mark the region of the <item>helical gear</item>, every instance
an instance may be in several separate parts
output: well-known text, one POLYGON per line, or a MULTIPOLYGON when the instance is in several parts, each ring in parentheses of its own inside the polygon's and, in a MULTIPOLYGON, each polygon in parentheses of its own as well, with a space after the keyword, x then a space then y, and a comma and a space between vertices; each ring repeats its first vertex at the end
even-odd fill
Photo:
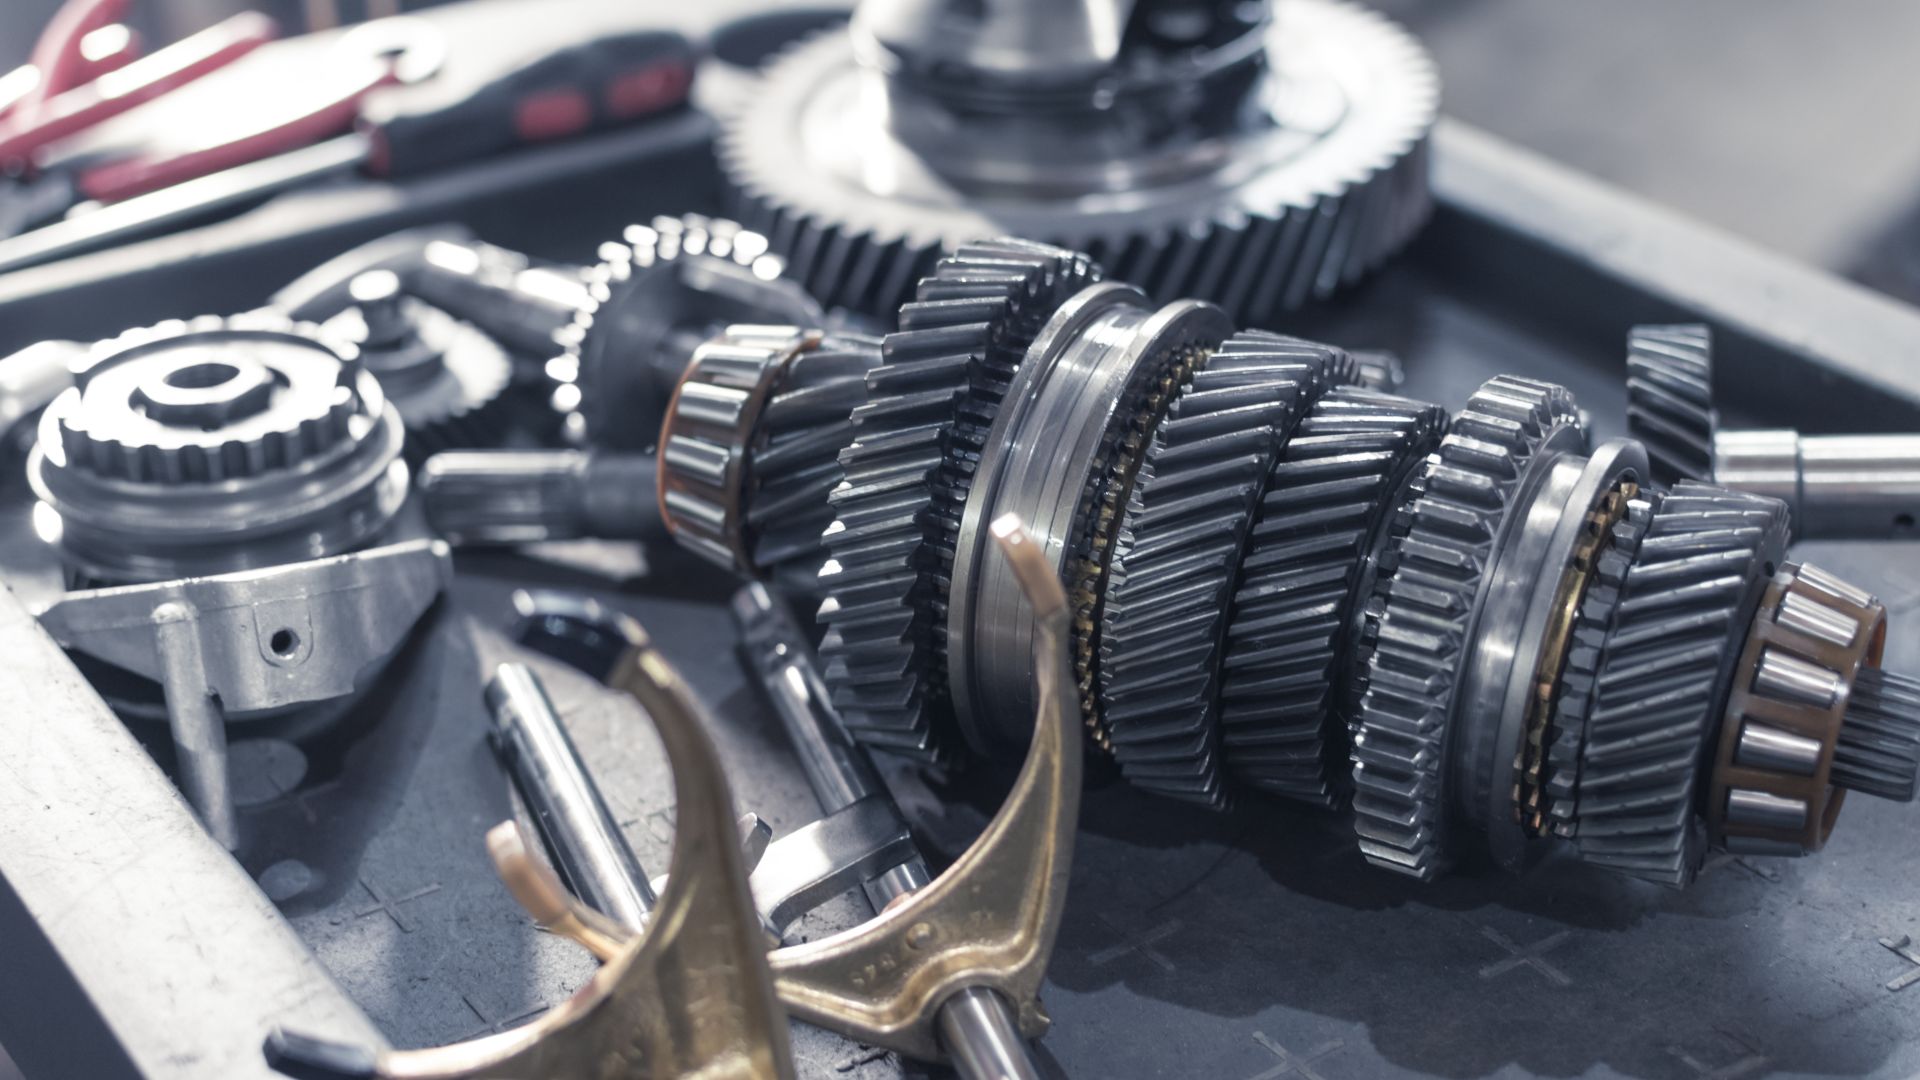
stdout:
POLYGON ((1377 535, 1408 472, 1430 453, 1446 430, 1446 416, 1438 407, 1354 387, 1333 388, 1312 407, 1274 461, 1247 545, 1226 633, 1221 719, 1226 760, 1236 779, 1258 790, 1326 808, 1342 793, 1347 751, 1343 718, 1336 715, 1338 682, 1352 655, 1356 605, 1364 603, 1365 570, 1377 535))
POLYGON ((831 555, 819 581, 827 597, 818 616, 827 629, 821 648, 834 698, 850 731, 873 744, 933 758, 946 749, 951 710, 944 680, 944 593, 971 476, 992 419, 1016 367, 1041 324, 1067 297, 1100 277, 1100 269, 1078 253, 1024 242, 997 241, 961 247, 919 285, 917 301, 901 307, 898 331, 883 342, 882 363, 867 374, 868 401, 853 412, 853 440, 840 459, 846 476, 830 495, 836 519, 823 537, 831 555))
POLYGON ((1121 520, 1101 607, 1099 716, 1116 761, 1137 787, 1215 806, 1225 804, 1218 714, 1225 625, 1252 518, 1277 450, 1289 440, 1306 410, 1330 386, 1350 384, 1357 370, 1345 352, 1313 343, 1252 331, 1230 337, 1180 389, 1150 438, 1121 520))
POLYGON ((718 155, 737 192, 736 216, 769 236, 797 278, 828 304, 893 306, 906 298, 944 246, 997 233, 1033 236, 1082 250, 1157 298, 1193 297, 1216 302, 1231 314, 1267 316, 1329 294, 1374 268, 1407 242, 1429 215, 1427 135, 1437 115, 1438 91, 1432 63, 1416 41, 1388 19, 1340 0, 1275 0, 1269 21, 1256 21, 1212 55, 1189 44, 1146 90, 1122 73, 1093 78, 1084 86, 1084 114, 1062 113, 1058 87, 1041 103, 1022 106, 1027 92, 988 73, 939 68, 926 74, 901 61, 886 75, 863 67, 853 34, 837 29, 797 45, 765 68, 759 94, 744 95, 723 116, 718 155), (1113 160, 1085 161, 1054 149, 1108 122, 1124 141, 1146 140, 1113 160), (1124 200, 1107 188, 1115 174, 1135 174, 1124 200), (1040 130, 1008 137, 1004 124, 1030 122, 1040 130), (882 90, 907 96, 884 110, 882 90), (908 131, 923 111, 941 118, 908 131), (889 178, 884 190, 866 186, 873 174, 889 178), (1020 157, 1022 146, 1045 160, 1020 157))
POLYGON ((1573 838, 1582 860, 1669 885, 1686 885, 1704 858, 1706 836, 1695 810, 1706 743, 1714 734, 1736 661, 1766 580, 1784 555, 1787 537, 1786 509, 1779 501, 1682 481, 1655 508, 1637 552, 1620 585, 1617 613, 1598 667, 1576 789, 1573 838))
POLYGON ((1629 434, 1646 444, 1656 480, 1669 486, 1683 479, 1712 480, 1714 473, 1714 440, 1718 419, 1713 403, 1710 335, 1705 325, 1689 324, 1665 326, 1637 326, 1630 331, 1627 362, 1627 419, 1629 434))
POLYGON ((880 362, 880 342, 853 335, 828 335, 798 327, 734 326, 697 348, 669 405, 660 440, 658 491, 663 520, 678 542, 724 567, 750 577, 795 574, 816 577, 823 557, 821 535, 833 518, 828 498, 843 476, 838 457, 852 436, 852 415, 865 400, 865 375, 880 362))
POLYGON ((836 334, 825 337, 819 346, 794 359, 765 407, 749 453, 755 493, 749 500, 747 519, 754 536, 753 562, 763 570, 802 564, 817 568, 824 555, 820 537, 834 519, 829 498, 844 476, 839 457, 853 436, 851 416, 866 399, 866 376, 882 361, 880 340, 853 334, 836 334))
POLYGON ((370 541, 385 529, 405 497, 407 479, 402 422, 371 374, 364 372, 352 343, 270 312, 159 324, 95 345, 71 388, 47 407, 28 472, 37 496, 57 522, 56 539, 78 578, 96 582, 146 581, 247 569, 346 551, 370 541))
MULTIPOLYGON (((859 740, 929 756, 954 744, 939 733, 948 716, 977 755, 1018 743, 1031 702, 1031 643, 1010 582, 985 559, 984 522, 1018 516, 1067 587, 1073 613, 1071 642, 1088 736, 1136 787, 1218 809, 1247 789, 1333 808, 1350 792, 1359 848, 1375 864, 1425 880, 1478 844, 1498 863, 1517 870, 1562 840, 1588 863, 1679 885, 1696 869, 1713 821, 1701 795, 1707 741, 1735 730, 1719 715, 1735 657, 1791 612, 1755 615, 1752 582, 1776 562, 1785 538, 1785 504, 1689 481, 1661 491, 1642 444, 1622 438, 1589 448, 1581 414, 1565 388, 1507 375, 1488 381, 1449 426, 1443 410, 1353 385, 1359 368, 1339 349, 1231 327, 1219 308, 1193 300, 1158 306, 1136 288, 1094 279, 1085 259, 1054 248, 999 240, 962 249, 924 282, 868 378, 825 539, 833 554, 822 576, 830 688, 859 740)), ((1920 772, 1920 682, 1834 659, 1822 714, 1840 734, 1821 758, 1862 789, 1902 799, 1920 772), (1849 679, 1862 686, 1858 717, 1833 719, 1849 679)), ((1850 587, 1822 577, 1823 596, 1851 598, 1850 587)))

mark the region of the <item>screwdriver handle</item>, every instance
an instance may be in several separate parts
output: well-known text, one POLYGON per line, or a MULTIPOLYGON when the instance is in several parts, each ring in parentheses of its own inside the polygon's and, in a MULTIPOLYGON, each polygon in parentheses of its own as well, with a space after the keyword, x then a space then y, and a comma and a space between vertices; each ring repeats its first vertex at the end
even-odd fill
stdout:
MULTIPOLYGON (((500 153, 514 148, 622 126, 681 107, 687 101, 697 56, 687 37, 671 31, 644 31, 612 35, 545 54, 475 88, 453 87, 452 96, 430 101, 423 95, 399 95, 368 101, 362 120, 374 143, 367 170, 383 177, 412 175, 500 153)), ((439 78, 450 83, 457 73, 450 69, 439 78)))

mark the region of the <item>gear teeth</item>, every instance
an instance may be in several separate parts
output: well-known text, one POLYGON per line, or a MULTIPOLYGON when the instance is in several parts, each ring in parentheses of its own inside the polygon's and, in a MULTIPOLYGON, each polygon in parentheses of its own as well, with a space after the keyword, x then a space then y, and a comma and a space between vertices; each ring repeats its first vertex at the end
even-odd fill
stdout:
POLYGON ((821 535, 834 519, 830 495, 844 477, 839 457, 854 435, 852 415, 867 399, 866 376, 881 360, 881 345, 877 339, 839 334, 791 361, 784 380, 762 411, 749 459, 754 491, 746 509, 746 520, 754 540, 751 556, 762 572, 790 564, 818 564, 822 556, 821 535))
POLYGON ((1448 838, 1444 786, 1458 668, 1465 655, 1480 585, 1489 565, 1498 532, 1530 460, 1556 428, 1580 423, 1571 394, 1556 385, 1501 375, 1481 386, 1417 474, 1417 487, 1393 533, 1376 588, 1377 609, 1366 686, 1355 717, 1353 764, 1355 825, 1362 852, 1372 863, 1429 881, 1441 870, 1448 838))
POLYGON ((406 458, 416 468, 434 454, 446 451, 500 446, 509 428, 513 402, 505 393, 504 383, 499 393, 491 397, 466 403, 455 411, 435 419, 422 421, 407 427, 406 458))
MULTIPOLYGON (((939 239, 913 241, 903 238, 886 239, 874 233, 819 220, 798 207, 787 206, 752 187, 736 186, 730 193, 728 211, 748 227, 767 235, 773 248, 785 257, 788 275, 825 304, 880 317, 890 316, 898 307, 915 300, 916 282, 932 274, 943 252, 939 239)), ((722 146, 722 164, 735 160, 722 146)), ((738 176, 737 169, 728 168, 729 176, 738 176)))
POLYGON ((1100 615, 1099 717, 1109 745, 1128 779, 1141 788, 1219 808, 1227 803, 1218 726, 1220 671, 1227 618, 1245 544, 1270 465, 1310 405, 1329 385, 1351 382, 1357 370, 1346 352, 1327 346, 1257 331, 1230 337, 1180 390, 1145 448, 1114 543, 1100 615))
POLYGON ((656 423, 665 410, 673 373, 661 370, 667 358, 626 338, 637 327, 663 344, 668 340, 673 312, 635 309, 650 304, 661 271, 679 265, 731 266, 750 275, 763 289, 752 298, 730 297, 738 323, 819 326, 825 322, 824 310, 791 279, 785 260, 768 252, 768 238, 732 220, 688 214, 654 217, 648 224, 628 226, 619 242, 600 246, 601 261, 587 272, 587 302, 556 335, 556 345, 564 349, 577 394, 572 419, 578 426, 577 434, 616 448, 639 450, 651 445, 656 423))
POLYGON ((1043 323, 1068 297, 1100 279, 1100 269, 1080 254, 1016 239, 962 245, 919 284, 917 300, 900 308, 899 331, 883 340, 881 361, 866 377, 867 401, 852 413, 852 440, 839 459, 845 475, 829 496, 835 519, 823 535, 831 555, 818 580, 827 597, 818 616, 829 629, 820 647, 832 696, 851 734, 865 743, 930 758, 943 756, 951 745, 952 714, 945 676, 946 596, 966 498, 987 432, 1017 366, 1043 323))
MULTIPOLYGON (((1213 301, 1238 320, 1264 319, 1326 299, 1378 269, 1409 242, 1431 216, 1429 144, 1423 139, 1385 170, 1364 182, 1364 187, 1272 215, 1251 215, 1118 239, 1061 232, 1052 241, 1066 247, 1082 246, 1092 260, 1118 267, 1110 276, 1136 284, 1158 300, 1189 297, 1213 301)), ((914 282, 938 262, 941 240, 882 239, 878 234, 823 220, 747 185, 735 188, 728 211, 749 227, 765 233, 787 261, 787 274, 828 305, 880 316, 913 299, 914 282)))
POLYGON ((824 303, 884 317, 914 297, 915 281, 932 271, 942 244, 991 227, 1023 232, 1081 251, 1162 302, 1191 297, 1215 302, 1240 322, 1258 321, 1326 298, 1375 270, 1404 247, 1432 215, 1430 129, 1439 107, 1439 84, 1431 60, 1413 38, 1388 18, 1351 3, 1296 1, 1283 13, 1317 34, 1329 30, 1349 45, 1363 41, 1395 100, 1368 128, 1379 148, 1365 158, 1310 176, 1281 174, 1244 184, 1223 184, 1221 195, 1189 205, 1167 205, 1129 220, 1111 213, 1079 220, 1059 203, 1036 203, 1016 220, 986 226, 981 215, 942 207, 913 208, 879 197, 850 196, 819 183, 820 169, 800 168, 810 179, 797 185, 788 118, 764 105, 768 97, 805 96, 818 72, 856 62, 843 28, 798 42, 761 69, 766 92, 723 111, 716 152, 730 185, 729 213, 766 237, 787 262, 788 274, 824 303))
POLYGON ((1226 761, 1236 779, 1264 792, 1323 807, 1335 806, 1341 792, 1348 742, 1334 721, 1336 674, 1346 666, 1353 615, 1373 538, 1409 471, 1432 450, 1446 429, 1446 413, 1441 408, 1356 387, 1334 388, 1315 404, 1272 464, 1245 551, 1226 634, 1221 714, 1226 761))
POLYGON ((1920 772, 1920 680, 1864 665, 1855 676, 1832 765, 1832 782, 1852 790, 1904 803, 1914 800, 1916 774, 1920 772))
POLYGON ((1691 882, 1704 854, 1707 835, 1695 811, 1705 748, 1716 733, 1736 662, 1764 587, 1785 553, 1788 511, 1780 501, 1683 480, 1658 505, 1621 583, 1613 625, 1602 646, 1576 784, 1572 836, 1582 860, 1637 877, 1677 887, 1691 882))
POLYGON ((240 438, 195 423, 176 427, 176 437, 154 442, 147 413, 136 411, 131 395, 124 395, 107 410, 94 406, 59 411, 56 429, 69 466, 104 478, 142 484, 220 483, 294 467, 356 437, 354 419, 365 416, 370 405, 359 394, 362 367, 356 345, 333 329, 294 321, 270 311, 255 311, 229 317, 207 316, 137 328, 93 345, 75 379, 83 391, 96 378, 126 363, 152 365, 154 354, 167 352, 171 341, 221 340, 254 332, 310 340, 317 347, 300 372, 276 365, 275 411, 285 425, 240 438), (135 420, 139 436, 130 441, 120 430, 122 413, 135 420))
POLYGON ((1607 546, 1596 558, 1591 578, 1571 628, 1567 656, 1546 739, 1546 773, 1544 785, 1552 831, 1560 837, 1572 837, 1580 780, 1581 755, 1587 741, 1602 657, 1619 612, 1625 581, 1661 498, 1658 492, 1630 500, 1623 517, 1613 525, 1607 546))
POLYGON ((1712 404, 1711 336, 1707 326, 1696 324, 1644 326, 1632 328, 1628 341, 1627 418, 1629 434, 1646 445, 1654 478, 1666 486, 1684 479, 1711 482, 1714 468, 1714 439, 1719 420, 1712 404))

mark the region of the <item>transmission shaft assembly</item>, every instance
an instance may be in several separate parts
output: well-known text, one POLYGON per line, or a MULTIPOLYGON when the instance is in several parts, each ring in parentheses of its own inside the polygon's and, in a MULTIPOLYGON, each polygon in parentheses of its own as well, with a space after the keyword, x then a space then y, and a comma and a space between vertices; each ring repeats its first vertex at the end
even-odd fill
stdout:
MULTIPOLYGON (((1865 592, 1786 558, 1791 512, 1781 500, 1691 480, 1662 488, 1668 443, 1619 440, 1591 447, 1575 400, 1560 386, 1508 375, 1489 380, 1458 413, 1366 387, 1363 367, 1341 348, 1236 326, 1221 307, 1196 299, 1163 303, 1110 280, 1090 256, 1025 240, 963 244, 925 276, 884 340, 838 337, 801 327, 735 326, 698 349, 668 408, 652 485, 627 484, 627 501, 653 503, 644 533, 667 533, 721 566, 821 595, 823 679, 849 733, 867 745, 937 761, 1022 747, 1032 711, 1031 630, 1007 564, 991 558, 984 523, 1015 513, 1067 590, 1079 712, 1089 740, 1142 789, 1220 809, 1247 792, 1352 812, 1359 848, 1374 864, 1428 879, 1471 850, 1517 870, 1557 846, 1599 866, 1677 886, 1689 881, 1713 845, 1769 854, 1818 850, 1847 790, 1909 800, 1920 765, 1920 682, 1877 669, 1885 611, 1865 592)), ((485 517, 482 506, 573 507, 584 501, 471 497, 476 479, 525 492, 499 457, 441 455, 427 465, 429 514, 442 525, 485 517)))
POLYGON ((1069 592, 1081 712, 1091 738, 1138 787, 1216 807, 1245 790, 1352 809, 1360 849, 1375 864, 1427 879, 1471 849, 1517 870, 1557 843, 1598 865, 1676 886, 1690 881, 1710 845, 1775 854, 1818 850, 1846 789, 1907 799, 1920 758, 1919 682, 1876 669, 1884 609, 1862 590, 1785 559, 1789 512, 1779 500, 1690 481, 1659 489, 1642 443, 1624 439, 1591 448, 1573 398, 1559 386, 1511 376, 1490 380, 1458 414, 1358 387, 1354 361, 1339 348, 1233 327, 1221 309, 1195 300, 1159 306, 1128 286, 1106 283, 1087 256, 1021 241, 964 245, 926 277, 883 346, 844 454, 823 574, 826 680, 850 730, 869 744, 936 758, 1019 745, 1024 733, 995 723, 1030 710, 1022 655, 1031 631, 1009 604, 1009 583, 980 557, 979 523, 1010 511, 1027 520, 1069 592))

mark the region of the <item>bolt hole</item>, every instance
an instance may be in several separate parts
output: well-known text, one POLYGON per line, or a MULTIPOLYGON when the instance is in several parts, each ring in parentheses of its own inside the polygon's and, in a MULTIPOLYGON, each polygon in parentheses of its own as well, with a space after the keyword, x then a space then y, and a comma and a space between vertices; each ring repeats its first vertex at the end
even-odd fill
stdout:
POLYGON ((269 646, 272 652, 279 656, 284 657, 292 655, 299 646, 299 636, 290 629, 283 628, 274 632, 270 637, 269 646))
POLYGON ((241 370, 232 364, 211 361, 186 366, 167 373, 163 380, 167 385, 177 389, 202 389, 222 385, 240 376, 241 370))
POLYGON ((1893 524, 1896 531, 1903 532, 1910 532, 1916 527, 1916 516, 1911 513, 1900 513, 1894 517, 1893 524))

